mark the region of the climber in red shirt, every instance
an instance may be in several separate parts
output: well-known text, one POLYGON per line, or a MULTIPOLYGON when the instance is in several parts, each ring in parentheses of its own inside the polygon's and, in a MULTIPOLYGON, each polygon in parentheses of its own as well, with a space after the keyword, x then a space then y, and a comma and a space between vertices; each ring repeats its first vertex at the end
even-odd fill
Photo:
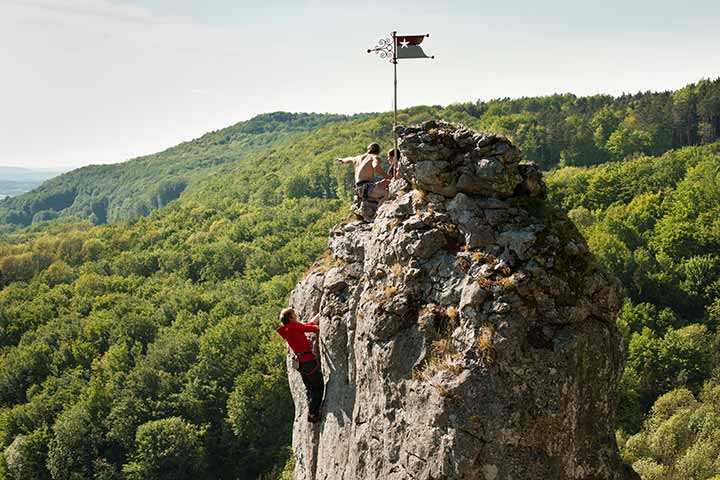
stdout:
POLYGON ((301 376, 307 392, 308 406, 308 421, 314 423, 320 421, 320 413, 324 392, 324 381, 319 362, 315 355, 311 344, 305 334, 310 333, 319 334, 319 312, 307 323, 300 323, 295 312, 291 307, 281 310, 279 318, 283 325, 277 329, 278 334, 284 338, 298 359, 301 376))

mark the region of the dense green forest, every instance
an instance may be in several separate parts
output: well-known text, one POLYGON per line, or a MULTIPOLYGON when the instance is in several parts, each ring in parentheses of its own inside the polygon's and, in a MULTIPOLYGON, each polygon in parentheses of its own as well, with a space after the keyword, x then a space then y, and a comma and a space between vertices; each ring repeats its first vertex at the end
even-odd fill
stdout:
POLYGON ((605 268, 615 273, 623 282, 628 298, 618 319, 627 346, 627 362, 620 390, 619 437, 626 460, 633 462, 645 480, 709 479, 720 473, 720 338, 717 331, 720 319, 720 143, 699 147, 687 147, 656 157, 638 156, 623 162, 614 162, 590 168, 569 167, 555 171, 547 177, 552 200, 564 207, 587 239, 590 247, 605 268))
MULTIPOLYGON (((239 179, 245 192, 243 196, 264 204, 289 196, 309 195, 324 198, 332 197, 343 184, 326 177, 334 149, 343 150, 349 145, 358 146, 369 139, 389 138, 391 128, 391 114, 349 116, 310 114, 291 114, 278 112, 260 116, 156 154, 119 164, 86 167, 55 178, 33 192, 0 202, 0 222, 6 230, 59 217, 89 220, 95 224, 138 218, 174 200, 207 175, 219 171, 226 172, 246 167, 239 179), (252 169, 262 169, 267 175, 261 188, 247 182, 259 178, 252 169), (289 176, 284 173, 303 164, 301 155, 309 162, 299 174, 289 176), (290 190, 278 191, 279 183, 287 183, 290 190), (275 172, 284 165, 283 173, 275 172)), ((579 97, 570 94, 479 102, 409 109, 400 114, 400 122, 438 118, 464 123, 471 127, 509 134, 523 149, 527 158, 548 169, 564 166, 586 166, 624 158, 635 153, 658 155, 670 149, 713 142, 720 137, 720 80, 705 80, 673 92, 646 92, 616 97, 602 95, 579 97)))
MULTIPOLYGON (((293 410, 284 367, 285 346, 274 332, 277 310, 286 304, 289 291, 314 261, 322 261, 329 227, 345 218, 352 174, 331 158, 356 153, 371 140, 388 137, 392 118, 387 114, 347 117, 270 114, 123 166, 91 167, 61 177, 88 201, 103 195, 109 205, 105 219, 89 216, 85 205, 53 210, 50 192, 63 192, 52 180, 35 192, 1 203, 6 221, 17 220, 0 239, 0 449, 0 479, 196 479, 278 477, 288 459, 293 410), (182 193, 153 203, 151 192, 165 179, 183 178, 182 193), (141 211, 123 210, 134 201, 144 201, 141 211)), ((408 123, 436 117, 507 133, 523 145, 527 155, 549 169, 550 200, 566 209, 605 268, 617 274, 629 296, 618 321, 627 344, 627 367, 622 382, 618 437, 625 457, 648 480, 710 479, 720 471, 720 371, 717 326, 720 321, 720 149, 720 81, 704 81, 675 92, 577 98, 569 95, 434 107, 418 107, 401 112, 401 121, 408 123)))
POLYGON ((16 238, 0 247, 0 267, 5 285, 0 294, 0 442, 5 450, 5 468, 0 477, 24 479, 161 478, 252 478, 285 462, 294 412, 284 371, 285 346, 275 340, 276 315, 305 268, 326 249, 326 233, 338 220, 339 201, 289 200, 276 207, 261 209, 232 202, 174 204, 156 214, 133 223, 89 228, 85 225, 62 225, 47 232, 16 238))

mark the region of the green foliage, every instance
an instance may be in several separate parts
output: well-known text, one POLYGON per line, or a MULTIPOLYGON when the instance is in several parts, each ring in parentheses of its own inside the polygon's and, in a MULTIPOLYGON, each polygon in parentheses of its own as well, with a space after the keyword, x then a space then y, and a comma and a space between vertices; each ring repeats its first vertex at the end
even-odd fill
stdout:
POLYGON ((718 323, 720 319, 720 241, 720 151, 718 143, 701 147, 688 147, 655 157, 642 156, 588 168, 566 168, 553 172, 547 177, 551 200, 570 210, 569 216, 585 236, 601 264, 621 278, 629 297, 617 320, 627 346, 626 368, 619 387, 620 401, 618 419, 622 435, 633 434, 623 448, 624 454, 644 480, 709 479, 719 471, 717 461, 720 444, 720 425, 714 418, 718 402, 696 402, 696 395, 709 399, 717 387, 712 379, 720 376, 718 323))
POLYGON ((632 130, 621 124, 609 137, 604 148, 609 152, 613 159, 620 160, 633 154, 638 153, 645 153, 650 149, 651 141, 650 135, 646 132, 639 130, 632 130))
POLYGON ((261 459, 260 463, 266 465, 282 465, 286 454, 283 450, 285 439, 291 435, 294 413, 291 406, 293 401, 287 388, 285 374, 285 346, 275 344, 270 346, 272 352, 261 352, 253 361, 260 368, 244 371, 235 381, 235 387, 227 400, 227 421, 236 436, 245 444, 251 446, 249 451, 242 454, 246 458, 239 463, 246 465, 245 474, 250 477, 258 475, 262 472, 254 468, 250 460, 261 459))
MULTIPOLYGON (((684 325, 704 315, 706 307, 717 298, 720 281, 720 264, 716 253, 720 248, 720 232, 716 221, 720 213, 720 175, 720 157, 717 144, 701 147, 692 147, 667 153, 659 157, 641 157, 619 163, 611 163, 584 170, 562 169, 548 176, 552 200, 570 210, 570 215, 584 234, 603 266, 620 277, 634 303, 649 303, 663 309, 670 308, 684 325)), ((665 326, 655 332, 662 334, 665 326)))
POLYGON ((4 271, 5 286, 0 292, 0 446, 5 452, 6 472, 40 471, 38 478, 186 478, 174 475, 181 470, 189 478, 254 478, 286 463, 294 413, 284 368, 285 344, 274 332, 276 316, 299 277, 326 248, 327 230, 340 220, 345 209, 339 200, 287 199, 275 207, 256 207, 218 197, 199 202, 190 199, 172 204, 138 221, 97 227, 51 223, 48 231, 19 233, 0 244, 0 264, 19 265, 4 271), (177 426, 168 419, 183 419, 182 438, 170 436, 177 426), (31 440, 42 445, 27 454, 31 440))
MULTIPOLYGON (((288 450, 294 413, 284 367, 285 345, 274 332, 276 316, 300 276, 325 249, 327 231, 344 216, 352 190, 352 172, 332 159, 361 152, 370 141, 390 137, 390 114, 346 116, 273 113, 261 116, 154 155, 118 165, 88 167, 54 179, 30 194, 0 202, 0 220, 7 235, 0 237, 0 447, 3 451, 0 478, 109 479, 150 478, 288 478, 293 462, 288 450)), ((720 155, 717 105, 720 81, 704 81, 677 92, 580 98, 568 95, 413 108, 399 112, 401 122, 410 123, 438 117, 511 135, 544 168, 563 166, 547 175, 551 201, 566 210, 603 266, 621 278, 629 298, 617 320, 627 344, 627 367, 620 386, 619 425, 627 438, 623 451, 645 478, 708 478, 716 457, 718 426, 702 416, 702 426, 687 419, 717 399, 711 378, 718 377, 717 326, 720 321, 720 155)))
POLYGON ((642 431, 628 439, 622 451, 625 460, 630 462, 643 479, 668 480, 704 480, 716 478, 717 473, 720 469, 720 386, 715 382, 709 382, 704 388, 698 399, 687 389, 677 389, 664 394, 655 403, 642 431))
POLYGON ((49 449, 47 461, 47 466, 53 479, 62 480, 71 480, 93 477, 95 460, 98 456, 98 447, 101 442, 101 438, 95 421, 87 405, 81 402, 71 407, 61 414, 53 426, 54 435, 49 444, 49 449))
MULTIPOLYGON (((367 114, 351 116, 276 112, 259 116, 156 154, 115 165, 90 166, 53 178, 31 192, 0 201, 0 222, 9 230, 58 217, 71 220, 83 219, 97 224, 137 218, 165 205, 192 190, 198 199, 212 191, 218 177, 233 180, 224 184, 222 190, 238 199, 264 205, 276 205, 284 199, 306 197, 348 199, 350 180, 347 169, 333 163, 335 157, 357 153, 371 141, 391 138, 391 114, 367 114), (209 182, 202 181, 209 176, 217 177, 209 182)), ((717 107, 720 103, 720 80, 703 80, 675 92, 641 93, 614 98, 609 96, 578 97, 570 94, 455 104, 444 107, 415 107, 399 112, 400 123, 412 123, 437 118, 464 123, 471 127, 507 134, 521 146, 527 158, 546 168, 594 165, 641 154, 658 155, 674 148, 716 142, 720 136, 720 122, 717 107)))
POLYGON ((121 164, 89 166, 72 171, 49 180, 31 192, 0 200, 0 223, 11 229, 45 221, 57 217, 72 220, 82 219, 97 224, 137 218, 166 205, 180 196, 187 186, 215 171, 222 165, 254 162, 253 154, 277 143, 292 142, 306 133, 318 129, 324 125, 366 118, 367 115, 296 114, 276 112, 257 116, 250 120, 216 131, 156 154, 134 159, 121 164))
POLYGON ((45 458, 47 454, 47 446, 49 439, 49 435, 46 428, 41 428, 26 435, 22 434, 17 436, 14 440, 5 450, 4 454, 5 466, 8 477, 14 480, 43 480, 51 478, 45 464, 45 458))
POLYGON ((626 375, 632 377, 635 373, 639 380, 638 391, 640 404, 647 410, 655 399, 661 394, 679 386, 685 386, 697 392, 710 374, 713 366, 712 357, 713 342, 704 325, 693 324, 677 330, 670 327, 663 337, 658 337, 649 327, 644 327, 642 333, 634 333, 631 338, 628 350, 628 360, 626 366, 626 375))
POLYGON ((131 462, 122 467, 126 478, 130 480, 194 480, 203 469, 204 453, 202 442, 205 430, 189 423, 182 418, 172 417, 145 423, 137 429, 136 438, 136 452, 132 457, 131 462))

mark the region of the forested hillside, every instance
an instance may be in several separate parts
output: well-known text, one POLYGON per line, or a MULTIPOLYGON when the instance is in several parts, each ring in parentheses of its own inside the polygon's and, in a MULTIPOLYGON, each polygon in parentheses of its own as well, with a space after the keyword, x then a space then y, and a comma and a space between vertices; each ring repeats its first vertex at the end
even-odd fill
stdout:
MULTIPOLYGON (((172 201, 203 177, 223 167, 222 174, 239 171, 237 181, 245 192, 240 195, 267 205, 287 196, 308 195, 325 198, 335 196, 334 188, 342 190, 342 185, 327 177, 332 156, 337 151, 348 151, 348 144, 358 148, 368 141, 388 139, 391 134, 391 116, 387 114, 349 116, 278 113, 260 116, 156 154, 115 165, 85 167, 52 180, 30 193, 0 202, 0 223, 9 229, 62 216, 89 220, 95 224, 137 218, 172 201), (249 179, 257 179, 256 168, 264 172, 262 187, 247 184, 249 179), (303 170, 289 177, 286 172, 301 165, 303 170)), ((628 94, 616 98, 604 95, 581 97, 569 94, 516 99, 509 99, 409 109, 400 113, 400 123, 438 118, 464 123, 474 128, 509 134, 523 149, 527 158, 547 169, 563 166, 586 166, 624 158, 635 153, 658 155, 672 148, 713 142, 720 137, 720 80, 704 80, 674 92, 628 94)))
POLYGON ((305 132, 311 131, 330 123, 364 118, 368 115, 294 114, 278 112, 260 115, 248 121, 211 133, 156 154, 118 164, 89 166, 75 170, 45 182, 42 186, 26 194, 0 201, 0 224, 5 224, 5 230, 62 217, 72 220, 89 220, 93 225, 137 218, 165 205, 179 196, 187 186, 223 164, 241 161, 254 152, 284 140, 292 140, 305 132))
MULTIPOLYGON (((93 204, 71 205, 67 211, 47 212, 63 189, 50 182, 32 194, 1 202, 4 214, 24 217, 0 239, 0 449, 0 479, 159 479, 274 478, 288 458, 293 409, 284 368, 285 346, 275 332, 277 310, 286 304, 288 291, 315 260, 322 264, 329 227, 345 218, 352 172, 331 159, 358 152, 371 140, 388 138, 392 119, 387 113, 353 119, 321 116, 300 127, 302 115, 273 114, 241 125, 242 132, 226 141, 220 131, 163 153, 118 166, 87 168, 67 175, 85 200, 108 198, 107 226, 89 213, 93 204), (180 199, 166 205, 150 200, 156 186, 186 178, 180 199), (124 207, 141 198, 145 202, 147 216, 128 222, 124 207), (32 227, 9 232, 42 212, 32 227), (67 222, 39 220, 63 215, 67 222)), ((619 434, 624 453, 646 480, 710 479, 720 471, 719 370, 717 327, 720 315, 720 146, 716 142, 720 129, 720 82, 704 81, 677 92, 628 96, 579 98, 569 95, 436 107, 418 107, 400 113, 407 124, 436 116, 510 134, 524 146, 527 154, 548 169, 562 165, 547 176, 552 201, 568 210, 603 265, 621 278, 629 296, 619 320, 628 346, 627 369, 622 383, 619 434)))
POLYGON ((701 147, 688 147, 656 157, 640 156, 627 161, 610 163, 592 168, 567 168, 556 171, 548 177, 552 199, 564 207, 587 239, 590 247, 603 265, 622 280, 628 299, 618 319, 627 345, 627 362, 620 390, 619 434, 624 455, 645 479, 708 479, 720 473, 720 337, 717 330, 720 318, 720 143, 701 147))

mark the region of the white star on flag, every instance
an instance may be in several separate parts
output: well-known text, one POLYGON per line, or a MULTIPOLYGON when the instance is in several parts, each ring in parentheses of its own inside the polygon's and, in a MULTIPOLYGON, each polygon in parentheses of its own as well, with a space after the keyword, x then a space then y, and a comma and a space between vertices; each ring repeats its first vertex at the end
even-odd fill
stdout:
POLYGON ((420 45, 428 35, 404 35, 402 36, 395 36, 395 49, 396 59, 427 58, 433 58, 426 55, 420 45))

